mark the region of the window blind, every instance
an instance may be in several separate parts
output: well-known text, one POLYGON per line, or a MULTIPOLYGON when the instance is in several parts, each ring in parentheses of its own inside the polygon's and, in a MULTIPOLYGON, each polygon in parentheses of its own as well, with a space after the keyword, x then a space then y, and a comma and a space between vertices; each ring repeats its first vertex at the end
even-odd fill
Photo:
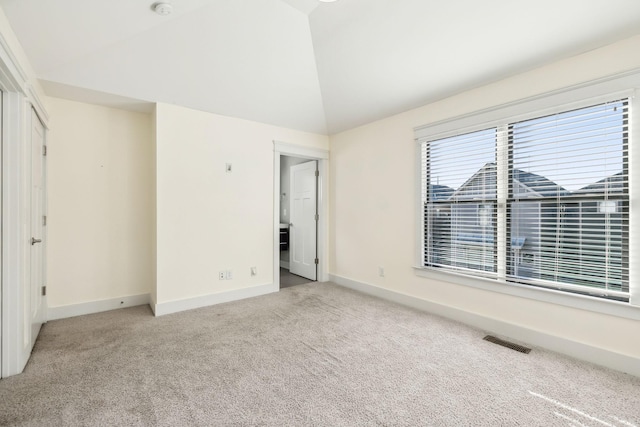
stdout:
POLYGON ((500 125, 495 127, 434 140, 421 140, 422 199, 424 224, 423 249, 423 266, 459 272, 465 274, 629 301, 629 233, 628 136, 629 102, 624 99, 616 101, 500 125))
POLYGON ((628 197, 628 101, 622 100, 510 124, 509 129, 511 163, 509 178, 508 224, 510 238, 508 244, 508 275, 517 281, 588 293, 596 293, 604 296, 628 298, 628 228, 629 220, 628 197))
POLYGON ((425 223, 425 265, 437 266, 455 270, 470 270, 487 274, 495 273, 496 267, 496 129, 493 128, 429 142, 422 147, 422 157, 424 176, 423 194, 424 214, 428 219, 425 223))

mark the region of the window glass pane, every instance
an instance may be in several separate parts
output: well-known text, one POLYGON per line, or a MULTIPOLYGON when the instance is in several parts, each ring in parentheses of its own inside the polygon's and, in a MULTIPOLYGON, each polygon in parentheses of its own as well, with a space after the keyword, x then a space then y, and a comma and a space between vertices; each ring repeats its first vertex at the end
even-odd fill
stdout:
POLYGON ((611 185, 621 188, 620 183, 625 180, 626 118, 626 102, 619 101, 521 122, 511 125, 511 134, 513 141, 513 179, 519 184, 514 189, 520 197, 529 196, 548 196, 602 192, 610 189, 611 185))
POLYGON ((428 180, 430 187, 429 195, 431 200, 446 200, 452 198, 495 198, 495 150, 496 132, 495 128, 428 142, 428 180))
POLYGON ((623 218, 624 214, 621 206, 617 212, 601 212, 598 201, 576 201, 561 203, 551 202, 524 201, 511 204, 512 223, 511 227, 512 275, 521 279, 534 279, 622 291, 627 291, 627 281, 623 266, 623 255, 627 243, 624 236, 623 218))
POLYGON ((582 286, 587 293, 592 289, 628 293, 627 254, 628 213, 627 204, 627 153, 626 101, 619 101, 522 122, 511 125, 512 165, 510 176, 510 202, 508 206, 509 238, 508 271, 511 277, 536 284, 569 289, 579 292, 582 286))
POLYGON ((423 166, 425 188, 423 192, 425 205, 425 265, 461 270, 473 270, 485 272, 496 272, 495 234, 496 230, 496 166, 495 162, 496 140, 496 128, 429 142, 423 148, 423 166))

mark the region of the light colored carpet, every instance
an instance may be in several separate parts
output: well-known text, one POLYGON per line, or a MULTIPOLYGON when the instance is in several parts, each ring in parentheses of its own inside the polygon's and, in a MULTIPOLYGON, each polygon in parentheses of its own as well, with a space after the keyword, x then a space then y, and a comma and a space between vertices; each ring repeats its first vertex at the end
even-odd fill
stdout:
POLYGON ((534 348, 530 355, 519 353, 482 340, 484 332, 329 284, 314 283, 287 288, 279 293, 156 318, 144 306, 46 323, 24 374, 0 381, 0 424, 16 426, 135 426, 251 426, 317 425, 336 426, 631 426, 640 424, 640 379, 534 348))

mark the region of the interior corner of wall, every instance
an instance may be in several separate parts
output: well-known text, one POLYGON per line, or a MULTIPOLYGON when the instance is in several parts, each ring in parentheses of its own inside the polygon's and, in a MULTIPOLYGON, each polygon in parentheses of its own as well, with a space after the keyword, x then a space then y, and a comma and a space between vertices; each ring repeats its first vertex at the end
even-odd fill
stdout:
POLYGON ((149 305, 152 311, 154 316, 157 317, 156 311, 157 307, 157 304, 152 300, 149 305))

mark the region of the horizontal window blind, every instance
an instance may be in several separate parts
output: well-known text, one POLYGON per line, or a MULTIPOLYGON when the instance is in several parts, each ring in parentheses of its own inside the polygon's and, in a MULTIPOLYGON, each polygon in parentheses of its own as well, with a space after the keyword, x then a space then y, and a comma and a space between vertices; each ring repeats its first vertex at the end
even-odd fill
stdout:
POLYGON ((423 266, 460 272, 468 275, 499 278, 507 281, 629 301, 629 265, 628 99, 612 102, 511 123, 504 123, 497 127, 439 139, 421 141, 422 200, 423 206, 423 266))
POLYGON ((470 270, 487 274, 495 273, 496 269, 496 140, 496 128, 438 140, 422 146, 422 156, 424 176, 423 194, 424 214, 428 219, 425 223, 425 264, 456 270, 470 270))
POLYGON ((511 124, 509 128, 511 155, 508 213, 510 242, 507 271, 510 277, 519 281, 611 297, 628 298, 628 165, 627 156, 628 134, 628 102, 623 100, 511 124))

